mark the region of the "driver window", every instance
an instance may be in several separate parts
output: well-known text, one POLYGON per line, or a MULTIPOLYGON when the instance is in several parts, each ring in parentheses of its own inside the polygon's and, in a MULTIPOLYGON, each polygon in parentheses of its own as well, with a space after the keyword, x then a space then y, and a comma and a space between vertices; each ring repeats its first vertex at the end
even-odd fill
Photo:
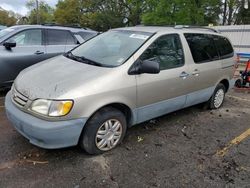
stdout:
POLYGON ((23 31, 10 38, 10 39, 15 41, 18 47, 19 46, 27 46, 38 45, 42 45, 42 31, 40 29, 36 29, 34 30, 29 30, 23 31))
POLYGON ((160 64, 160 69, 163 70, 175 68, 180 67, 184 65, 184 55, 180 39, 178 35, 176 34, 168 34, 170 35, 165 35, 160 37, 149 46, 145 52, 141 55, 140 60, 145 61, 143 60, 156 61, 160 64))

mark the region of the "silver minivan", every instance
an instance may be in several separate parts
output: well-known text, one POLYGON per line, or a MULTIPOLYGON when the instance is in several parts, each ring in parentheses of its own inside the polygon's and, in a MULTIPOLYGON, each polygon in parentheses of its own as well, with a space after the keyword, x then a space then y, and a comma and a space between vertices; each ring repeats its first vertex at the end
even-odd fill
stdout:
POLYGON ((88 41, 76 48, 61 56, 47 60, 28 68, 21 72, 14 82, 11 91, 7 94, 5 102, 7 116, 17 130, 33 144, 40 147, 50 149, 61 148, 78 145, 90 154, 98 154, 112 149, 120 143, 125 135, 126 129, 134 125, 168 113, 200 103, 204 103, 211 109, 221 108, 226 93, 233 84, 234 51, 228 39, 215 31, 206 28, 162 27, 147 27, 139 26, 134 27, 114 29, 104 33, 88 41))

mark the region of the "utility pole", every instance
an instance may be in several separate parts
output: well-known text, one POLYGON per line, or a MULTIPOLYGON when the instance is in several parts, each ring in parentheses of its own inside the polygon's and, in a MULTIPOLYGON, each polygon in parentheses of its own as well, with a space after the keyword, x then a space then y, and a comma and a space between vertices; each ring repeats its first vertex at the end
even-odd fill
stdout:
POLYGON ((36 14, 37 24, 40 24, 40 20, 39 9, 39 4, 38 0, 36 0, 36 14))

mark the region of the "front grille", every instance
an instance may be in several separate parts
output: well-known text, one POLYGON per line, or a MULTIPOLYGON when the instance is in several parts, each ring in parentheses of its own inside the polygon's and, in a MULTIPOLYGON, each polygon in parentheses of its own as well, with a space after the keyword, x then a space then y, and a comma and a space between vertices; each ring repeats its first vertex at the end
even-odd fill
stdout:
POLYGON ((27 104, 28 100, 28 98, 19 92, 13 87, 12 92, 12 98, 14 103, 19 106, 23 108, 27 104))

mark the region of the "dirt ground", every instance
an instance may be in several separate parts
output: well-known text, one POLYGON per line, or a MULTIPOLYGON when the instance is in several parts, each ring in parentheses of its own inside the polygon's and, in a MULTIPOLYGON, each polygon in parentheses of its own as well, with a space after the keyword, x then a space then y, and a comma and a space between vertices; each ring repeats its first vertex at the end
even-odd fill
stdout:
POLYGON ((0 187, 70 187, 74 188, 83 187, 170 187, 234 187, 241 188, 250 187, 250 137, 245 136, 245 139, 231 146, 230 141, 242 134, 250 128, 250 94, 242 94, 231 91, 227 96, 223 108, 214 111, 204 110, 197 106, 181 110, 162 117, 152 121, 135 126, 128 130, 127 134, 123 143, 112 151, 98 156, 90 156, 83 152, 77 147, 58 150, 46 150, 38 148, 32 145, 23 137, 15 131, 6 118, 3 105, 3 96, 0 101, 0 187), (228 145, 230 146, 226 151, 224 157, 215 153, 228 145))

